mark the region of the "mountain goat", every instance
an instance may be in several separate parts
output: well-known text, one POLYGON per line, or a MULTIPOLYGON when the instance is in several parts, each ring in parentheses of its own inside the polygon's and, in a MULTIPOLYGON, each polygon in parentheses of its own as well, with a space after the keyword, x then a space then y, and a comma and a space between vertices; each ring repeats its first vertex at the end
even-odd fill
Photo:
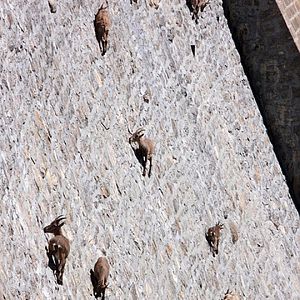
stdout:
POLYGON ((216 225, 208 229, 208 230, 206 234, 206 238, 210 246, 210 247, 214 257, 216 253, 217 255, 218 253, 218 248, 221 234, 221 230, 222 230, 224 225, 218 222, 216 225))
POLYGON ((65 217, 61 215, 61 216, 57 217, 54 221, 44 228, 44 233, 51 233, 55 236, 51 238, 48 243, 48 249, 46 246, 46 252, 50 262, 54 264, 53 270, 57 278, 57 283, 61 285, 63 284, 63 276, 66 260, 69 254, 70 250, 70 245, 69 241, 62 233, 61 227, 65 224, 65 217))
POLYGON ((94 296, 97 298, 102 296, 102 299, 104 300, 105 296, 105 289, 106 289, 108 285, 107 280, 108 282, 109 270, 110 269, 109 264, 107 258, 103 257, 100 257, 97 261, 94 267, 94 270, 90 270, 92 283, 93 284, 94 292, 94 296))
POLYGON ((130 134, 132 134, 129 140, 129 142, 132 147, 132 143, 136 142, 137 143, 139 148, 134 150, 136 155, 140 161, 143 167, 143 176, 147 175, 146 174, 146 167, 148 159, 150 164, 149 169, 148 176, 150 177, 151 176, 152 164, 152 159, 154 152, 155 145, 153 140, 146 138, 144 138, 144 133, 145 129, 141 128, 140 128, 135 132, 133 134, 129 131, 130 134))
POLYGON ((111 22, 108 9, 108 3, 106 0, 106 7, 102 6, 104 5, 103 3, 95 16, 94 24, 96 36, 97 40, 98 40, 99 46, 102 52, 102 55, 106 55, 105 54, 107 50, 108 40, 108 34, 111 27, 111 22))

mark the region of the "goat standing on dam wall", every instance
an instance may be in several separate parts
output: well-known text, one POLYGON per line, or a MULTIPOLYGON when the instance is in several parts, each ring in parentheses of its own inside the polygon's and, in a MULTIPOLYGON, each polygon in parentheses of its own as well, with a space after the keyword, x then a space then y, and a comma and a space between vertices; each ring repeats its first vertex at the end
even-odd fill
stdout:
POLYGON ((48 248, 46 248, 47 255, 49 259, 49 266, 52 268, 57 279, 57 283, 61 285, 63 284, 63 276, 66 260, 69 254, 70 250, 70 245, 69 241, 62 233, 61 227, 65 224, 66 217, 62 216, 57 217, 54 221, 44 228, 44 233, 51 233, 55 236, 49 240, 48 244, 48 248))
POLYGON ((129 142, 132 147, 132 143, 136 142, 138 145, 138 149, 134 149, 136 155, 143 167, 143 176, 147 175, 146 174, 146 170, 147 162, 149 160, 150 165, 149 168, 148 176, 150 177, 151 176, 152 164, 152 159, 154 152, 155 145, 153 140, 146 138, 144 138, 144 133, 145 129, 141 128, 140 127, 137 131, 132 134, 131 132, 128 128, 129 133, 133 135, 129 138, 129 142))
POLYGON ((107 50, 108 42, 108 34, 111 27, 111 22, 108 9, 108 3, 107 1, 105 2, 106 6, 104 8, 104 3, 102 4, 95 17, 94 25, 95 29, 96 37, 98 41, 101 52, 102 50, 102 55, 106 55, 105 54, 107 50))
POLYGON ((218 255, 218 248, 221 235, 221 231, 224 227, 224 225, 219 222, 216 225, 208 229, 208 230, 206 234, 206 238, 210 246, 210 248, 214 257, 217 253, 218 255))
POLYGON ((101 297, 102 295, 102 300, 106 299, 105 298, 105 291, 108 285, 108 283, 109 269, 110 269, 108 261, 106 257, 100 257, 97 261, 94 267, 94 270, 90 270, 92 284, 93 284, 95 298, 101 297))

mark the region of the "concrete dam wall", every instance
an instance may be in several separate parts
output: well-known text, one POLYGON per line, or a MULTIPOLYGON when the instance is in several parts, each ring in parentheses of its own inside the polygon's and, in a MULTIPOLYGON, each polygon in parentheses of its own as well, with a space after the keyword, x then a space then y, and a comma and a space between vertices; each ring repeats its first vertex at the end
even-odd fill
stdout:
POLYGON ((224 15, 222 1, 212 1, 200 15, 199 24, 195 24, 185 2, 181 0, 156 1, 157 9, 146 1, 109 1, 112 26, 109 36, 109 49, 102 57, 95 36, 93 21, 101 3, 96 1, 59 1, 56 14, 51 14, 47 1, 3 0, 0 9, 0 40, 1 58, 0 99, 1 103, 0 136, 0 215, 1 219, 0 274, 0 299, 93 299, 90 272, 99 256, 106 255, 111 267, 105 299, 222 299, 228 288, 244 299, 298 299, 300 294, 299 279, 299 218, 243 68, 224 15), (51 235, 43 233, 43 228, 62 213, 68 218, 62 229, 70 241, 71 247, 64 274, 64 285, 58 285, 48 263, 45 247, 51 235), (128 142, 128 126, 131 130, 145 126, 146 136, 156 140, 152 177, 143 177, 141 168, 128 142), (205 237, 206 230, 218 222, 224 223, 218 253, 214 258, 205 237), (190 45, 196 46, 194 56, 190 45))

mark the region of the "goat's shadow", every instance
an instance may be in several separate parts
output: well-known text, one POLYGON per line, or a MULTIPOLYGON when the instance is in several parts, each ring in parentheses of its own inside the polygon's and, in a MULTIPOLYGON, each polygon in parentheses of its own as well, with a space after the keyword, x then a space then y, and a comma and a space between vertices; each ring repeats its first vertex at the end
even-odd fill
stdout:
POLYGON ((205 236, 210 248, 210 251, 213 255, 214 258, 217 253, 218 255, 218 248, 216 251, 214 248, 213 242, 212 242, 207 233, 206 232, 205 236))
POLYGON ((99 48, 102 56, 105 54, 103 44, 101 39, 97 33, 96 22, 96 20, 94 20, 94 26, 95 32, 95 36, 99 45, 99 48))
POLYGON ((139 148, 135 149, 132 145, 131 147, 132 149, 133 150, 136 157, 138 161, 141 165, 143 168, 144 169, 146 165, 146 157, 143 155, 143 151, 139 148))
POLYGON ((53 254, 52 256, 48 251, 47 247, 45 247, 45 249, 48 259, 48 267, 52 270, 58 284, 61 285, 63 284, 59 282, 57 275, 57 264, 54 260, 53 258, 53 254))
POLYGON ((105 300, 105 289, 100 293, 97 292, 97 279, 94 274, 94 272, 91 268, 90 270, 90 279, 92 283, 93 287, 93 294, 96 299, 102 296, 101 300, 105 300))
MULTIPOLYGON (((91 268, 90 271, 90 279, 92 283, 93 289, 93 293, 95 296, 96 292, 96 288, 97 282, 96 278, 94 274, 94 272, 91 268)), ((96 295, 95 297, 97 298, 96 295)))
POLYGON ((53 261, 53 256, 49 253, 47 247, 45 247, 45 249, 48 259, 48 267, 55 273, 57 269, 57 266, 54 260, 53 261))
POLYGON ((186 0, 186 4, 190 11, 191 14, 193 11, 191 0, 186 0))

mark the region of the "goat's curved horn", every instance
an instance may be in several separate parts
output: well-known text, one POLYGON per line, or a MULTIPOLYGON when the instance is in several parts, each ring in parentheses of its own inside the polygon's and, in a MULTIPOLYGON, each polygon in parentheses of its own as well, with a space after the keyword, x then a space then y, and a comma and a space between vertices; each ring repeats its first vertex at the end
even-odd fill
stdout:
POLYGON ((138 134, 146 130, 143 128, 139 128, 136 132, 136 134, 138 134))
POLYGON ((58 221, 65 219, 67 218, 63 215, 58 216, 55 220, 58 221))
POLYGON ((63 226, 65 223, 66 217, 62 215, 58 217, 55 221, 57 222, 57 226, 63 226))
POLYGON ((128 125, 127 128, 127 129, 130 135, 131 134, 132 135, 133 134, 130 129, 128 125))
POLYGON ((62 227, 65 223, 65 220, 60 220, 57 225, 58 227, 62 227))

